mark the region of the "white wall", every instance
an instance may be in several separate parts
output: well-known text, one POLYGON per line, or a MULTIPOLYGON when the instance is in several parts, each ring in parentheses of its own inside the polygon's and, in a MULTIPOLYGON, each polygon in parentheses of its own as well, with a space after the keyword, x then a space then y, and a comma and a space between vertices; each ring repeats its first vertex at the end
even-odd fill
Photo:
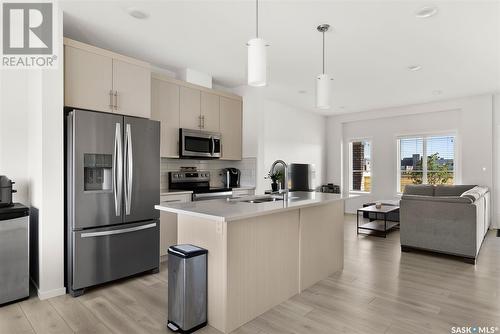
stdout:
MULTIPOLYGON (((38 295, 42 299, 64 294, 64 193, 63 182, 64 178, 63 123, 63 53, 59 52, 60 65, 57 69, 39 70, 0 70, 1 81, 0 118, 0 174, 9 176, 16 182, 15 187, 19 192, 14 196, 14 200, 39 209, 38 225, 39 245, 38 251, 39 277, 38 295)), ((62 30, 59 30, 58 39, 53 43, 62 50, 62 30)), ((62 12, 57 16, 59 27, 62 27, 62 12)))
MULTIPOLYGON (((64 96, 63 53, 60 51, 60 65, 58 69, 44 70, 42 74, 41 90, 42 98, 42 140, 41 144, 42 150, 42 194, 43 202, 40 214, 39 241, 40 257, 40 284, 38 294, 41 299, 49 298, 58 295, 65 294, 64 279, 64 134, 64 96)), ((63 41, 61 31, 59 44, 62 49, 63 41)), ((62 14, 59 27, 62 27, 62 14)))
POLYGON ((372 176, 373 188, 371 194, 359 198, 346 200, 346 212, 353 212, 365 202, 376 200, 397 198, 397 150, 396 137, 403 135, 453 132, 457 134, 458 155, 457 183, 468 184, 481 184, 493 188, 493 154, 492 95, 483 95, 447 101, 386 109, 329 117, 327 126, 328 138, 328 181, 342 185, 344 194, 348 189, 348 143, 350 139, 359 138, 370 138, 372 142, 372 176))
POLYGON ((325 117, 320 115, 305 111, 268 99, 263 96, 262 89, 247 87, 239 87, 233 91, 243 97, 243 157, 257 157, 256 186, 256 193, 262 193, 270 188, 270 181, 265 179, 272 163, 277 159, 281 159, 288 163, 308 163, 316 165, 315 181, 316 187, 324 182, 326 169, 325 130, 325 117))
POLYGON ((30 102, 32 97, 27 95, 29 91, 28 87, 36 78, 37 73, 33 71, 28 71, 0 70, 1 81, 0 112, 0 175, 6 175, 15 182, 14 188, 17 192, 13 197, 14 201, 24 203, 30 206, 29 171, 29 156, 26 154, 29 146, 29 129, 27 126, 29 118, 30 102))
POLYGON ((494 134, 493 143, 493 160, 494 158, 493 167, 493 174, 494 190, 492 198, 493 203, 492 208, 492 217, 493 215, 492 223, 494 228, 500 229, 500 93, 494 95, 493 102, 493 136, 494 134))

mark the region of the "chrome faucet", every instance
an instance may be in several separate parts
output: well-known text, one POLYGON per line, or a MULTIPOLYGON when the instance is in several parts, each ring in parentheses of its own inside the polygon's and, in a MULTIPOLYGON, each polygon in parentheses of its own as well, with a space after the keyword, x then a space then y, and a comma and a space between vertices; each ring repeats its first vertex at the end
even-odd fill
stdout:
POLYGON ((277 192, 283 194, 283 200, 286 202, 288 199, 289 186, 288 185, 288 165, 282 160, 276 160, 271 166, 270 170, 270 174, 274 174, 274 170, 276 166, 276 165, 280 164, 282 165, 284 169, 284 173, 283 178, 284 188, 282 191, 280 190, 277 192))

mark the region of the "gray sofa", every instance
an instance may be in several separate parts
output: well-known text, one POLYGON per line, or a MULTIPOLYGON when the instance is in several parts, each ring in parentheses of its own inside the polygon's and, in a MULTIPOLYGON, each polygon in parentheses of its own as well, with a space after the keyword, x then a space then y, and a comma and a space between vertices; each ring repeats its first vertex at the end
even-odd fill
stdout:
POLYGON ((487 188, 479 187, 472 185, 457 185, 453 186, 445 185, 407 185, 400 203, 400 227, 401 247, 402 251, 409 251, 413 249, 419 249, 459 256, 469 263, 475 263, 482 243, 490 225, 490 194, 487 188))

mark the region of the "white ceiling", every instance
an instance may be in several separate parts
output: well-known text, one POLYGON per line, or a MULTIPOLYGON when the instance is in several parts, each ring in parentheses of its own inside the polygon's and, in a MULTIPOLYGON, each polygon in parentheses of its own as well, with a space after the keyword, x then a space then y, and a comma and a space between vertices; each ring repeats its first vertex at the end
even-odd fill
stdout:
MULTIPOLYGON (((334 114, 431 101, 496 91, 500 91, 500 1, 402 1, 309 1, 266 1, 260 0, 260 35, 268 41, 269 87, 260 88, 267 97, 311 111, 334 114), (333 77, 331 110, 319 111, 314 109, 315 75, 321 72, 321 35, 315 27, 322 23, 329 23, 334 30, 326 35, 327 51, 327 72, 333 77), (436 16, 426 19, 417 18, 414 13, 425 5, 436 5, 440 11, 436 16), (411 72, 406 67, 417 64, 422 66, 421 71, 411 72)), ((176 71, 188 67, 211 74, 217 84, 232 87, 246 84, 246 42, 255 35, 255 1, 67 1, 63 2, 65 36, 148 61, 155 65, 176 71), (150 17, 144 20, 133 19, 127 12, 128 7, 135 7, 149 13, 150 17)))

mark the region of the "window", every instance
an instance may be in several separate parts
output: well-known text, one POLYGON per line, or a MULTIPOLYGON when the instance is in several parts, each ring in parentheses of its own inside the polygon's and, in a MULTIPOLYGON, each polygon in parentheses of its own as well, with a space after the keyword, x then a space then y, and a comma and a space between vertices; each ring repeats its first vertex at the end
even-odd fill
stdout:
POLYGON ((349 190, 355 192, 355 191, 364 192, 370 192, 372 183, 371 174, 371 142, 367 140, 357 140, 355 141, 351 141, 349 146, 350 158, 349 157, 350 165, 349 171, 350 182, 350 186, 349 190))
POLYGON ((455 136, 450 135, 444 136, 425 136, 401 138, 398 141, 399 152, 398 155, 399 166, 398 181, 398 191, 403 192, 406 185, 411 184, 454 184, 455 176, 455 136), (422 159, 425 155, 426 159, 422 159))

